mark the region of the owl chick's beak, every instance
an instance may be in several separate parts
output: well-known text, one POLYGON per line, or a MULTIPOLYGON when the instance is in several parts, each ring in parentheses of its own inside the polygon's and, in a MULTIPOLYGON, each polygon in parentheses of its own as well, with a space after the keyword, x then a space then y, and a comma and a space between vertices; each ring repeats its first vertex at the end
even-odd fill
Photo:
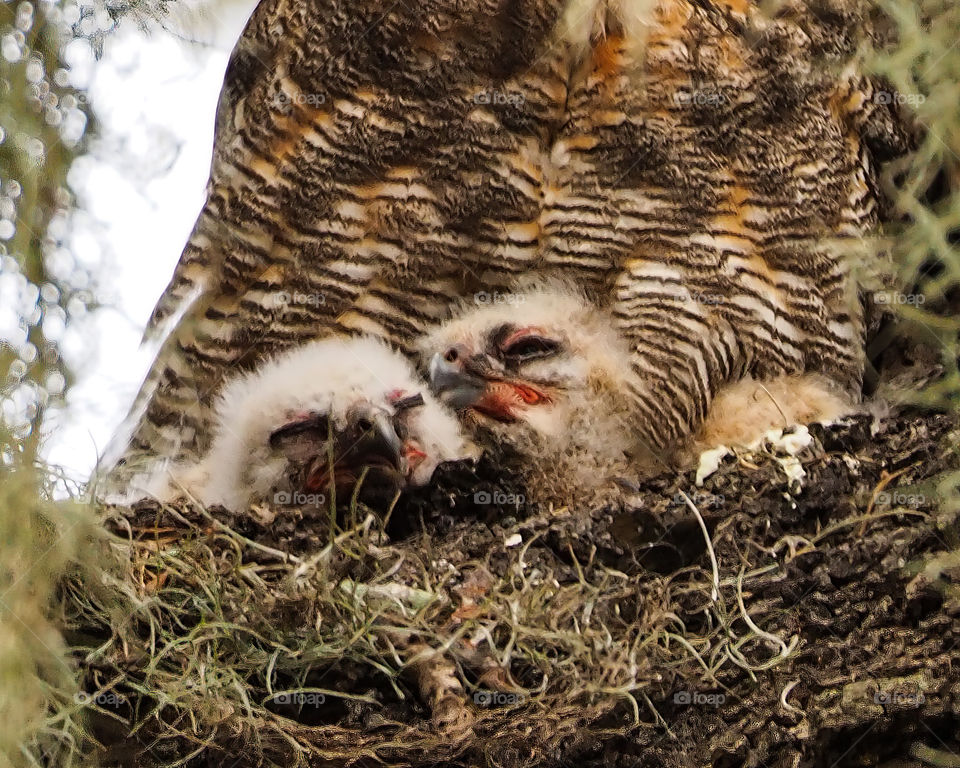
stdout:
POLYGON ((373 407, 365 407, 351 413, 343 437, 353 443, 345 449, 344 459, 348 460, 355 457, 362 462, 361 466, 378 466, 387 467, 404 475, 406 469, 403 456, 403 444, 395 428, 392 417, 382 409, 373 407))
POLYGON ((270 446, 283 451, 291 462, 304 468, 304 489, 311 491, 324 491, 332 478, 339 492, 351 492, 365 470, 370 481, 398 490, 404 486, 408 467, 404 444, 397 432, 391 414, 371 404, 355 407, 348 415, 343 429, 331 430, 329 420, 325 415, 313 414, 285 425, 270 435, 270 446), (332 438, 333 463, 331 467, 328 450, 332 438))
POLYGON ((474 406, 483 396, 487 388, 487 377, 483 374, 489 372, 481 356, 471 357, 465 348, 457 346, 443 353, 434 354, 429 366, 429 379, 431 387, 437 394, 441 401, 454 410, 463 410, 474 406))
POLYGON ((470 355, 464 347, 458 346, 433 356, 429 368, 430 383, 440 400, 455 410, 472 410, 501 422, 512 423, 518 419, 515 409, 551 400, 543 391, 529 383, 507 377, 486 355, 470 355))

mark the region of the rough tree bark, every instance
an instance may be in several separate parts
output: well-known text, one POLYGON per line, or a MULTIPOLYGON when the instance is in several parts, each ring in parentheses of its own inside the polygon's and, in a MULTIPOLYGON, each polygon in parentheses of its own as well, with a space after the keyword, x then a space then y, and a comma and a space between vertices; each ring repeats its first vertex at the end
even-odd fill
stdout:
MULTIPOLYGON (((105 765, 303 765, 596 766, 761 766, 957 765, 960 742, 960 533, 955 512, 938 505, 935 486, 957 466, 955 423, 945 415, 906 411, 876 424, 866 415, 829 428, 813 427, 814 442, 799 454, 803 487, 789 487, 790 458, 773 448, 727 460, 697 489, 690 474, 651 481, 623 506, 582 515, 562 512, 526 517, 474 504, 473 490, 518 491, 489 467, 449 471, 434 490, 395 509, 385 538, 357 557, 332 555, 323 583, 374 584, 390 561, 389 584, 414 585, 425 563, 438 573, 435 590, 450 599, 437 614, 385 610, 365 630, 379 648, 403 626, 426 639, 430 627, 448 638, 473 618, 483 624, 485 603, 505 590, 517 604, 536 589, 550 591, 543 614, 528 611, 512 622, 516 645, 505 666, 483 652, 484 643, 449 642, 446 650, 469 689, 524 692, 501 708, 464 700, 471 724, 453 730, 435 725, 411 675, 386 676, 378 665, 403 667, 403 654, 373 658, 351 651, 297 655, 288 672, 303 671, 294 689, 335 691, 323 707, 271 705, 256 712, 213 692, 177 702, 154 674, 166 664, 176 672, 195 664, 235 666, 265 647, 268 632, 299 633, 302 628, 337 620, 323 594, 285 589, 266 574, 251 606, 234 601, 214 579, 243 580, 243 567, 283 568, 284 553, 315 553, 327 513, 262 510, 262 518, 147 504, 113 511, 110 526, 132 545, 128 583, 144 601, 167 604, 172 589, 187 603, 191 590, 217 591, 222 620, 242 629, 219 633, 212 657, 195 638, 203 626, 218 631, 200 606, 156 613, 161 623, 96 620, 87 608, 70 613, 78 659, 89 693, 115 691, 121 704, 93 719, 105 765), (157 652, 164 617, 178 616, 180 646, 157 652), (576 615, 587 652, 560 641, 567 615, 576 615), (175 552, 180 563, 201 550, 206 564, 177 570, 156 560, 161 552, 175 552), (700 523, 680 491, 695 505, 709 533, 720 589, 712 598, 713 566, 700 523), (247 631, 261 634, 232 661, 230 643, 247 631), (684 641, 711 667, 726 649, 744 665, 728 659, 709 676, 684 641), (629 662, 617 650, 646 637, 650 643, 629 662), (229 528, 243 537, 233 553, 222 533, 229 528), (586 685, 592 675, 610 682, 606 691, 586 685), (519 561, 526 579, 516 590, 503 587, 517 579, 519 561), (470 494, 455 490, 467 480, 470 494)), ((254 664, 240 676, 246 695, 255 704, 281 685, 254 664)), ((503 651, 505 625, 493 614, 492 640, 503 651)))

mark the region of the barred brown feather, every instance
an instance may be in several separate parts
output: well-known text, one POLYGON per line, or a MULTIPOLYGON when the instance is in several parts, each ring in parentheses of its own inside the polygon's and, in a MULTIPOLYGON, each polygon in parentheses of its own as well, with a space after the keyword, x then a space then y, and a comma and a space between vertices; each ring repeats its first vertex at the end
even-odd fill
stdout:
POLYGON ((447 316, 454 298, 508 289, 518 275, 557 273, 577 281, 600 305, 608 307, 631 342, 643 385, 634 393, 647 439, 660 447, 687 435, 703 420, 713 395, 725 380, 815 370, 854 392, 862 379, 863 315, 843 261, 823 243, 826 237, 860 237, 877 222, 876 162, 903 150, 905 138, 891 106, 873 101, 873 85, 853 64, 867 21, 857 0, 819 0, 786 4, 772 20, 747 0, 707 1, 425 0, 416 4, 333 0, 261 0, 232 56, 220 100, 208 200, 148 331, 166 339, 132 413, 127 453, 176 458, 198 454, 208 446, 212 401, 227 375, 250 367, 276 349, 328 334, 365 332, 384 337, 406 352, 424 329, 447 316))

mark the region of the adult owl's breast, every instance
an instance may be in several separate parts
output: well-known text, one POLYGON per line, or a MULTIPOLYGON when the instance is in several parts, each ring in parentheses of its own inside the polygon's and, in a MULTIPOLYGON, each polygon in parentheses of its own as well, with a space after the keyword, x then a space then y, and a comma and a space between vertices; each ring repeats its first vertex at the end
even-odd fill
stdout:
MULTIPOLYGON (((269 336, 287 339, 316 334, 319 327, 378 333, 403 345, 444 312, 452 297, 497 288, 538 261, 541 240, 545 155, 563 119, 573 59, 569 47, 554 38, 563 3, 510 3, 509 7, 478 3, 431 2, 419 4, 313 2, 293 20, 252 22, 225 86, 230 108, 222 107, 211 194, 233 239, 242 243, 222 255, 221 283, 266 305, 276 291, 314 297, 312 302, 269 307, 269 336), (268 267, 250 282, 252 264, 268 267), (273 34, 281 23, 286 34, 273 34)), ((274 18, 263 5, 257 16, 274 18)))
POLYGON ((226 378, 286 346, 330 334, 366 332, 383 337, 404 350, 459 299, 509 289, 516 276, 559 272, 572 278, 609 307, 634 346, 636 365, 655 377, 683 367, 664 387, 700 414, 716 382, 749 369, 759 375, 812 366, 854 384, 859 380, 860 316, 851 310, 842 263, 819 245, 823 235, 859 235, 875 220, 873 168, 859 137, 871 113, 868 86, 840 67, 855 45, 856 0, 831 0, 831 12, 816 16, 802 3, 786 4, 781 19, 766 21, 752 3, 658 0, 428 0, 414 4, 389 0, 262 0, 231 57, 218 110, 216 141, 206 204, 151 321, 151 333, 165 340, 131 414, 132 449, 169 457, 203 449, 214 399, 226 378))
POLYGON ((800 372, 814 365, 852 388, 858 386, 862 369, 862 323, 842 254, 827 247, 829 238, 862 236, 876 223, 877 195, 871 184, 874 170, 858 129, 857 113, 869 110, 869 90, 850 65, 854 44, 851 34, 859 19, 858 3, 836 3, 837 14, 824 21, 799 2, 772 20, 746 2, 691 3, 680 0, 653 3, 644 38, 638 42, 624 24, 608 23, 605 36, 596 38, 571 77, 565 122, 554 138, 547 166, 541 252, 545 266, 590 282, 602 275, 619 326, 630 336, 647 375, 651 365, 673 370, 689 367, 688 400, 704 407, 717 383, 748 371, 761 376, 800 372))

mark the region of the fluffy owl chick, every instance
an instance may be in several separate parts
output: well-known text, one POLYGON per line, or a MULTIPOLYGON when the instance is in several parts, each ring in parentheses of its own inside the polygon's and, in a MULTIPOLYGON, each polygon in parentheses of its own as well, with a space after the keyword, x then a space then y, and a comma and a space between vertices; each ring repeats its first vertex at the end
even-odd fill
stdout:
POLYGON ((629 393, 643 384, 636 381, 625 340, 615 331, 611 317, 569 289, 552 287, 510 296, 512 303, 469 309, 425 336, 421 351, 428 362, 431 384, 441 401, 460 412, 485 446, 512 448, 519 459, 520 472, 538 500, 573 505, 602 501, 617 496, 617 478, 630 480, 693 464, 701 451, 719 445, 750 445, 774 428, 835 419, 855 408, 847 395, 825 378, 814 374, 780 377, 763 383, 746 378, 726 385, 717 393, 698 432, 659 454, 637 436, 648 432, 637 424, 638 413, 629 393))
POLYGON ((198 465, 176 468, 161 498, 174 496, 185 490, 207 505, 218 504, 237 510, 281 492, 327 492, 333 484, 339 498, 347 498, 366 469, 365 488, 369 482, 395 490, 427 483, 438 464, 471 455, 471 447, 453 413, 439 403, 419 377, 410 362, 378 340, 359 338, 327 338, 290 350, 225 386, 216 405, 215 434, 210 450, 198 465))
POLYGON ((458 412, 488 450, 507 449, 519 458, 517 467, 536 501, 568 505, 599 501, 611 487, 612 478, 654 469, 656 460, 631 427, 632 411, 627 382, 633 375, 628 348, 612 326, 610 318, 570 288, 547 287, 510 295, 511 302, 469 309, 426 335, 421 343, 421 354, 426 362, 432 387, 441 401, 458 412))

